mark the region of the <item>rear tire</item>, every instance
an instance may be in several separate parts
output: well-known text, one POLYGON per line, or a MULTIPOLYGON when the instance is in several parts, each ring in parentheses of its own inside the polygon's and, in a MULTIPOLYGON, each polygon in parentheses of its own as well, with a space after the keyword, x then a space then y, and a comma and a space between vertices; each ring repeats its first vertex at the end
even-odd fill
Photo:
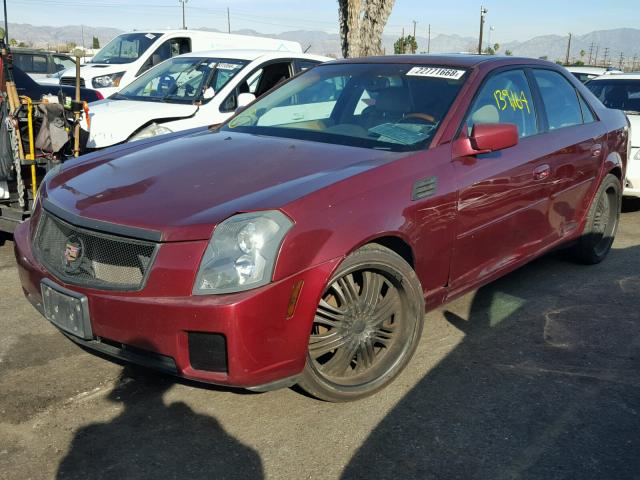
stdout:
POLYGON ((573 254, 579 262, 587 264, 596 264, 604 260, 611 248, 617 231, 622 201, 622 189, 619 178, 609 173, 604 179, 597 192, 588 213, 583 233, 578 242, 573 248, 573 254))
POLYGON ((309 341, 306 364, 299 386, 310 394, 325 401, 340 402, 356 400, 373 394, 386 386, 404 369, 414 352, 421 336, 425 312, 423 291, 415 272, 405 260, 390 249, 377 244, 369 244, 349 255, 328 282, 316 312, 309 341))

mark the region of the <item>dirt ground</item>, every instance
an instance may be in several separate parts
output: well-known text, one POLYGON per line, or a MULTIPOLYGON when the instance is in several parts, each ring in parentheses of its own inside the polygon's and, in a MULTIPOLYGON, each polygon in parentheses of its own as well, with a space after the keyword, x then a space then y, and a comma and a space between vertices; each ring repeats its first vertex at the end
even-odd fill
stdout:
POLYGON ((422 342, 408 369, 388 388, 369 399, 345 405, 319 402, 290 389, 260 394, 196 385, 139 368, 124 367, 86 353, 59 334, 23 298, 14 265, 12 241, 6 240, 0 248, 0 479, 200 478, 343 479, 447 478, 474 479, 628 479, 640 477, 640 211, 632 207, 623 217, 613 252, 603 264, 589 267, 573 264, 560 253, 548 255, 494 283, 428 314, 422 342))

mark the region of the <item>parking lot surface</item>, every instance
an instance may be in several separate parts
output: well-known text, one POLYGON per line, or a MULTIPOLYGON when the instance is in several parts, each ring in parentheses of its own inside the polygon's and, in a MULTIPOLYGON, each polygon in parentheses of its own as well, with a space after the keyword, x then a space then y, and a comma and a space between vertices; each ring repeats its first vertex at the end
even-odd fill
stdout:
POLYGON ((572 263, 561 252, 548 255, 490 285, 469 294, 427 315, 422 342, 410 365, 391 386, 370 398, 350 404, 326 404, 289 389, 261 394, 197 385, 139 368, 118 365, 84 352, 56 331, 23 298, 14 265, 12 241, 6 239, 0 249, 0 479, 198 478, 347 479, 367 478, 608 479, 640 478, 640 211, 631 207, 623 216, 614 249, 604 263, 589 267, 572 263))

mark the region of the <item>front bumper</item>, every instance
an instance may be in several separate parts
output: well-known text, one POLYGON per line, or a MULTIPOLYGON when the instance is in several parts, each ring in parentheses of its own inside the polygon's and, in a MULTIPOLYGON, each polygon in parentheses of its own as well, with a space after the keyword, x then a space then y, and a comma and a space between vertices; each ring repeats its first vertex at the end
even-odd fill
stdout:
POLYGON ((636 155, 640 155, 640 148, 632 148, 630 158, 628 161, 626 174, 625 185, 623 195, 626 196, 640 197, 640 159, 636 159, 636 155))
POLYGON ((42 312, 41 281, 47 277, 62 287, 87 296, 93 337, 87 341, 65 334, 84 347, 112 356, 199 381, 224 385, 260 389, 292 383, 304 368, 309 335, 316 307, 325 285, 340 259, 335 259, 255 290, 226 295, 192 296, 191 291, 196 271, 207 241, 164 243, 160 247, 145 287, 136 292, 118 292, 89 289, 63 283, 44 270, 33 254, 29 235, 30 220, 20 225, 15 232, 15 253, 24 294, 37 309, 42 312), (194 351, 198 334, 209 334, 223 340, 225 353, 194 351), (194 357, 202 360, 203 354, 226 357, 217 371, 194 368, 194 357), (295 286, 300 280, 303 284, 293 315, 288 315, 289 303, 295 286))

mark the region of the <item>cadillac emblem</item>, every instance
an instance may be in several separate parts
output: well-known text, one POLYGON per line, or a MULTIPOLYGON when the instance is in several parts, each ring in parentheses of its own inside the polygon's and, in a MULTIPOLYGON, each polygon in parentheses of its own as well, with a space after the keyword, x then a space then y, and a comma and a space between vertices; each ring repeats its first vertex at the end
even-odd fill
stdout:
POLYGON ((82 261, 84 253, 84 246, 82 241, 77 236, 72 236, 67 239, 63 255, 64 264, 64 268, 67 273, 71 273, 78 270, 82 261))

